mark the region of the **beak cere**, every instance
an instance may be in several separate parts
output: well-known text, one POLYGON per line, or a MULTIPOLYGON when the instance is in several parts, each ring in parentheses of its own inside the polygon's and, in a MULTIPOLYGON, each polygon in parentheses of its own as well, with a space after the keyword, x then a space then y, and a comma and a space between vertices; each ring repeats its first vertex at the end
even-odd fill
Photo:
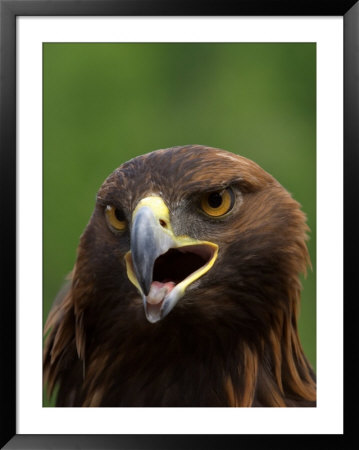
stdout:
POLYGON ((147 319, 153 323, 159 321, 169 313, 184 294, 188 286, 203 275, 213 266, 218 254, 218 246, 211 242, 195 240, 187 236, 175 236, 170 223, 168 208, 160 197, 147 197, 140 201, 133 214, 131 234, 131 250, 125 256, 128 277, 141 293, 147 319))

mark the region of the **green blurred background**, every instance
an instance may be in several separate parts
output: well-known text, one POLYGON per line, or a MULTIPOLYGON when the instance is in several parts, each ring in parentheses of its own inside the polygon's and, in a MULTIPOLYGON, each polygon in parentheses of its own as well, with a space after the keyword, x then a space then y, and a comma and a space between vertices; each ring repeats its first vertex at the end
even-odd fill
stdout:
POLYGON ((301 203, 311 229, 309 247, 313 268, 303 280, 302 306, 299 326, 303 347, 312 365, 316 367, 316 148, 316 46, 310 43, 216 44, 166 44, 107 44, 98 43, 72 44, 45 43, 43 47, 43 134, 44 142, 43 165, 44 199, 43 246, 43 317, 45 321, 55 296, 74 264, 79 238, 89 219, 94 206, 96 192, 106 177, 123 162, 135 156, 157 149, 176 145, 199 144, 226 149, 252 159, 275 177, 301 203))

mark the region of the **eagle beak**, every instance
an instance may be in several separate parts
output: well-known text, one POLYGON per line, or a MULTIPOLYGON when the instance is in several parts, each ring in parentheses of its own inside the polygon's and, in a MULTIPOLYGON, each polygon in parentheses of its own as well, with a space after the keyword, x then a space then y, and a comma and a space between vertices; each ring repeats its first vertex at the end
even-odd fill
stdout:
POLYGON ((141 200, 133 213, 131 233, 131 249, 125 256, 126 265, 128 278, 136 287, 142 295, 146 316, 150 322, 154 323, 162 319, 170 312, 192 283, 204 275, 213 266, 218 254, 218 245, 207 241, 200 241, 187 236, 176 236, 173 232, 170 221, 168 208, 160 197, 152 196, 141 200))

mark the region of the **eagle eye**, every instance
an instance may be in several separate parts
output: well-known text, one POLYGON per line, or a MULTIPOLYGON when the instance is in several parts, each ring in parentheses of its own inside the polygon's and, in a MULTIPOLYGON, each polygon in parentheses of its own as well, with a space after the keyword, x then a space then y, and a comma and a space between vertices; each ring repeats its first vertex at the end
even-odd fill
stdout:
POLYGON ((233 191, 229 188, 220 191, 216 191, 203 194, 201 198, 201 207, 204 212, 208 215, 213 217, 217 217, 222 216, 231 210, 234 204, 234 196, 233 191))
POLYGON ((107 221, 110 226, 116 230, 121 231, 125 230, 127 225, 125 216, 122 210, 121 210, 110 205, 107 205, 105 210, 106 214, 107 221))

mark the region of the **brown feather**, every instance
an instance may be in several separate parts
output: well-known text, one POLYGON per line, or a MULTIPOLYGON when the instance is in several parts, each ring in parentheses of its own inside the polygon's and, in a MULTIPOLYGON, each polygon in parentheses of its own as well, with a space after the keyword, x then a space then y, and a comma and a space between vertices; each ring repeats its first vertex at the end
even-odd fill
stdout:
POLYGON ((301 287, 299 277, 310 264, 306 243, 308 230, 305 217, 299 205, 277 181, 252 161, 225 151, 201 146, 186 146, 156 151, 136 158, 122 165, 110 175, 99 190, 95 210, 80 240, 77 259, 68 288, 55 302, 45 326, 44 377, 49 394, 59 383, 58 406, 277 406, 316 406, 315 376, 303 352, 297 329, 301 287), (104 207, 109 204, 122 208, 129 222, 137 202, 145 196, 154 193, 163 197, 170 210, 174 233, 217 243, 220 249, 216 263, 179 302, 166 318, 153 325, 146 320, 141 299, 136 289, 128 280, 123 257, 130 245, 129 232, 119 238, 110 231, 104 218, 104 207), (233 185, 239 193, 233 213, 223 220, 212 221, 199 214, 194 206, 200 193, 220 189, 233 185))

